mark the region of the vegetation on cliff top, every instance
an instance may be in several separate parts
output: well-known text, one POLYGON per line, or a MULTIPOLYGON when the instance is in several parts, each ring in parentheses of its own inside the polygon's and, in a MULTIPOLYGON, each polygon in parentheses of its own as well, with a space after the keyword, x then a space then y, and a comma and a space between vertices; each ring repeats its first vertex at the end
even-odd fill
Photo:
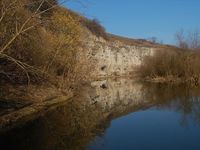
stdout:
POLYGON ((171 49, 159 50, 152 56, 147 56, 144 60, 139 70, 140 77, 141 77, 146 80, 149 80, 157 82, 184 82, 192 84, 199 85, 200 83, 200 52, 199 50, 200 46, 200 42, 199 33, 195 32, 190 32, 189 37, 185 39, 182 32, 178 32, 176 35, 177 41, 179 43, 177 43, 180 48, 181 49, 171 49))

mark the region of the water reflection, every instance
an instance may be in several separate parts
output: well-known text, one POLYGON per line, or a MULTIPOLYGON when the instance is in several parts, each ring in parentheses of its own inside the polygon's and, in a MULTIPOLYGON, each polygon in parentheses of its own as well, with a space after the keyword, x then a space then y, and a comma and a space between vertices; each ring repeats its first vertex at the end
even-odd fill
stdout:
MULTIPOLYGON (((138 82, 128 79, 108 79, 110 80, 92 82, 91 87, 84 87, 77 93, 76 97, 69 102, 64 106, 57 109, 23 127, 11 131, 0 136, 0 140, 1 148, 5 149, 26 150, 72 150, 98 149, 93 145, 93 141, 98 141, 97 143, 101 145, 99 138, 102 139, 107 136, 106 129, 112 128, 112 120, 119 118, 128 114, 136 114, 142 110, 144 111, 153 109, 158 110, 157 113, 162 113, 163 111, 174 112, 180 115, 175 115, 171 121, 178 120, 180 128, 188 128, 190 123, 200 125, 200 98, 199 100, 200 90, 197 88, 192 88, 185 85, 175 85, 149 84, 138 82)), ((129 120, 123 119, 119 122, 125 124, 134 120, 129 120)), ((151 117, 145 114, 147 121, 151 117)), ((117 130, 110 135, 115 136, 117 130)), ((149 125, 143 126, 141 124, 142 129, 149 125)), ((128 133, 124 137, 129 137, 128 133)), ((147 113, 151 115, 151 112, 147 113)))
POLYGON ((159 109, 165 109, 177 112, 181 114, 180 122, 182 126, 188 125, 187 120, 192 118, 194 122, 195 123, 199 125, 200 125, 200 89, 197 87, 190 87, 186 85, 182 84, 183 85, 159 84, 148 84, 146 89, 148 90, 148 98, 153 102, 155 107, 159 109))

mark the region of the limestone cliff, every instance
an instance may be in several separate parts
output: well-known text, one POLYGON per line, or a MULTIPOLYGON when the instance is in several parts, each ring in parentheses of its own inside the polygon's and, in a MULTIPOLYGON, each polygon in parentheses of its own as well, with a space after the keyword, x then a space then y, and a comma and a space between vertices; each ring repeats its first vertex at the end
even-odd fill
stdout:
POLYGON ((89 51, 87 55, 95 60, 95 69, 93 70, 95 75, 98 76, 119 76, 128 75, 134 71, 136 67, 140 66, 144 57, 147 56, 153 55, 153 54, 158 47, 152 46, 147 46, 140 44, 141 45, 135 44, 127 44, 118 40, 104 40, 103 38, 99 37, 99 38, 95 36, 90 33, 87 34, 86 46, 89 51))

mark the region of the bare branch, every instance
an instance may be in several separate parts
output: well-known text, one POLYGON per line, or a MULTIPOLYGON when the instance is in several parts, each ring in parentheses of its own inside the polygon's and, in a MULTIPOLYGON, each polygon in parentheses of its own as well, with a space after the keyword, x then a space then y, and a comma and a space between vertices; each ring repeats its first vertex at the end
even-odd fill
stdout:
POLYGON ((5 16, 8 11, 8 10, 12 9, 12 7, 16 2, 16 0, 15 0, 6 7, 3 1, 2 0, 2 4, 0 5, 2 5, 1 12, 0 23, 1 23, 5 16))
MULTIPOLYGON (((0 54, 4 52, 15 40, 18 36, 25 32, 26 32, 31 29, 35 27, 36 25, 25 28, 25 27, 31 20, 37 16, 42 14, 58 6, 59 5, 54 5, 51 7, 43 11, 39 12, 38 12, 44 2, 44 0, 42 0, 42 1, 36 10, 33 14, 34 15, 32 15, 22 24, 20 29, 16 31, 19 31, 17 32, 16 33, 8 42, 0 51, 0 54)), ((60 3, 62 4, 66 2, 68 1, 66 0, 62 2, 60 3)))

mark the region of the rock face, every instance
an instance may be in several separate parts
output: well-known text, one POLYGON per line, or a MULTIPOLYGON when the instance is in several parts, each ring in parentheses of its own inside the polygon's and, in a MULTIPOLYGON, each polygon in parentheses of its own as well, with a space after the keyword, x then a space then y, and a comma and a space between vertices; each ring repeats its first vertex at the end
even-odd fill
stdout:
POLYGON ((90 34, 87 38, 88 39, 86 44, 88 49, 89 49, 89 55, 96 60, 94 72, 94 74, 100 76, 115 76, 115 75, 119 76, 128 75, 135 70, 135 68, 139 66, 142 62, 144 57, 146 56, 153 55, 155 48, 151 47, 145 47, 134 45, 127 45, 119 41, 105 41, 104 39, 95 37, 95 36, 90 34))

